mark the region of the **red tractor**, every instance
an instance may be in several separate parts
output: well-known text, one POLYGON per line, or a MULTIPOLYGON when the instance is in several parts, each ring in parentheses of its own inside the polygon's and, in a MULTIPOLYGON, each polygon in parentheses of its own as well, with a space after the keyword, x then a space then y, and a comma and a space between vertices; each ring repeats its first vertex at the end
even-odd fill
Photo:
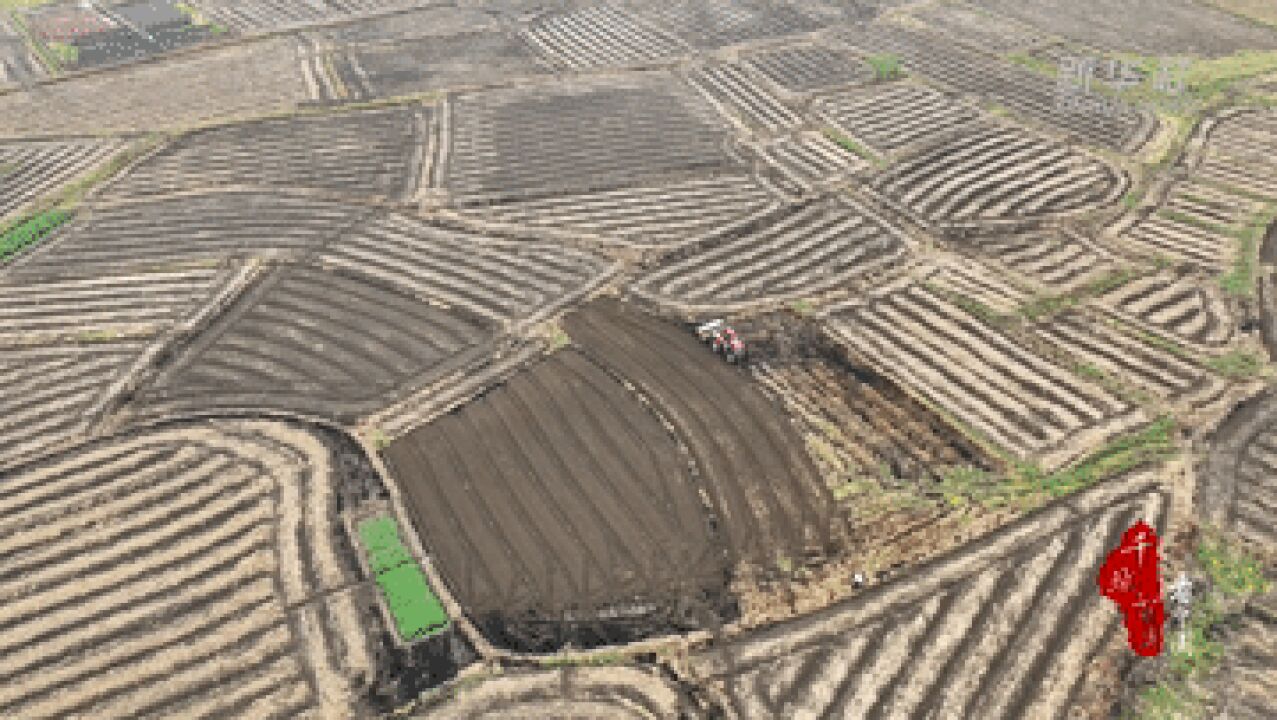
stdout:
POLYGON ((722 355, 731 364, 744 363, 747 357, 746 345, 733 328, 725 325, 713 338, 711 346, 715 353, 722 355))
POLYGON ((734 364, 746 362, 747 356, 746 346, 734 329, 729 326, 721 319, 715 319, 698 326, 696 330, 698 337, 709 346, 715 353, 720 354, 730 363, 734 364))

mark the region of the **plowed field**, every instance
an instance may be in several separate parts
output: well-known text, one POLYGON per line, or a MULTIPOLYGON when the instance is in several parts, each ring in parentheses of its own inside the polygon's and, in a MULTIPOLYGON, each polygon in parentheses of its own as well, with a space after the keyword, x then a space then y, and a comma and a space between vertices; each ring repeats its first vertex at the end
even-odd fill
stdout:
POLYGON ((792 558, 829 548, 841 524, 830 494, 809 460, 799 439, 777 408, 742 374, 716 358, 686 330, 611 301, 598 301, 564 319, 566 331, 585 353, 629 380, 672 421, 693 455, 709 494, 714 511, 734 558, 766 565, 783 555, 792 558))
POLYGON ((326 451, 312 438, 282 426, 259 423, 140 433, 126 439, 99 443, 7 473, 0 487, 0 528, 1 666, 7 680, 0 692, 0 715, 25 718, 110 717, 258 718, 335 717, 357 712, 360 674, 367 680, 372 662, 355 605, 340 589, 353 578, 335 548, 336 528, 326 451))
POLYGON ((692 673, 715 683, 725 703, 738 718, 916 717, 989 718, 1059 717, 1067 710, 1089 658, 1120 628, 1120 617, 1094 589, 1094 578, 1107 552, 1136 518, 1160 525, 1167 501, 1148 478, 1136 476, 1026 518, 913 572, 909 576, 810 617, 764 630, 706 650, 692 659, 692 673))
POLYGON ((191 343, 174 350, 172 358, 141 398, 141 413, 245 408, 287 409, 347 418, 393 395, 396 390, 421 383, 481 354, 489 337, 487 321, 467 313, 439 309, 393 289, 300 264, 272 270, 191 343), (340 305, 325 301, 340 296, 340 305))
POLYGON ((726 581, 725 553, 710 528, 687 463, 661 424, 622 385, 579 353, 565 350, 451 413, 398 439, 385 451, 386 462, 404 491, 421 536, 465 608, 498 639, 525 645, 531 638, 556 646, 554 634, 539 638, 524 622, 564 620, 562 633, 592 642, 614 639, 587 635, 594 615, 612 607, 620 619, 649 625, 678 622, 674 609, 683 595, 720 592, 726 581), (572 634, 573 616, 582 629, 572 634))

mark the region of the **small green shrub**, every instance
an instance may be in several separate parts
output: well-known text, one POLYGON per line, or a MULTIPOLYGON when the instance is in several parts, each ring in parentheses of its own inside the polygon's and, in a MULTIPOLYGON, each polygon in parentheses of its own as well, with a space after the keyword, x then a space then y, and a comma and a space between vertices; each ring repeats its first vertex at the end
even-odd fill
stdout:
POLYGON ((75 65, 78 61, 78 56, 79 50, 76 46, 69 44, 55 41, 46 43, 50 51, 61 65, 75 65))
POLYGON ((866 57, 866 62, 872 67, 878 80, 888 80, 897 78, 903 75, 898 56, 891 54, 877 54, 866 57))

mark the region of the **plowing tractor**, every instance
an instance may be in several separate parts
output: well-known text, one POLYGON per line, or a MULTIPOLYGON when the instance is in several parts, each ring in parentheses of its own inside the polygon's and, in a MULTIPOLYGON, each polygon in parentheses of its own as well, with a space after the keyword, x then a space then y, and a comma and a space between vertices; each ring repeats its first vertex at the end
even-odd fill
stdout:
POLYGON ((742 364, 746 362, 748 353, 744 342, 735 331, 721 319, 714 319, 697 327, 697 335, 704 342, 717 354, 722 355, 730 364, 742 364))

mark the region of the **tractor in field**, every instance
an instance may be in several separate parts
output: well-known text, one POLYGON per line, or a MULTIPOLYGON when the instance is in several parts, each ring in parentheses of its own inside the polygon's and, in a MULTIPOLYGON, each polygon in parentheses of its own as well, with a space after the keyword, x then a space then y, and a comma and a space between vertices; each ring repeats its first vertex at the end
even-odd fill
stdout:
POLYGON ((719 318, 705 323, 697 327, 697 334, 700 339, 711 347, 715 353, 721 355, 731 364, 744 364, 747 359, 747 350, 744 342, 739 336, 736 331, 719 318))

